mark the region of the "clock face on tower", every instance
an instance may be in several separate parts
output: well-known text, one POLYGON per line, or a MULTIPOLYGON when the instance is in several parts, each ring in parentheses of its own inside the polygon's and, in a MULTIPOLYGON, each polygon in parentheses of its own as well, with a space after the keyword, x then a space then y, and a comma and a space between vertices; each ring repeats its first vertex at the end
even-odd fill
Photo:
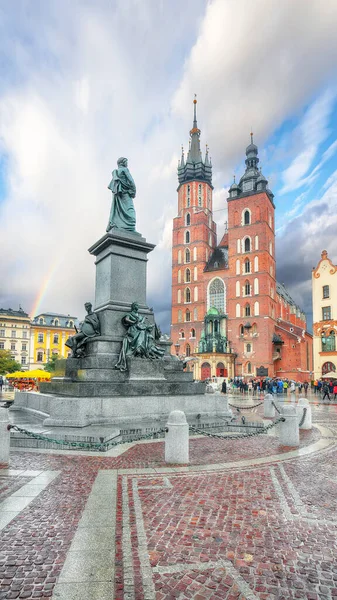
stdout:
POLYGON ((243 191, 252 191, 253 189, 253 180, 248 180, 250 181, 244 181, 243 184, 243 191))

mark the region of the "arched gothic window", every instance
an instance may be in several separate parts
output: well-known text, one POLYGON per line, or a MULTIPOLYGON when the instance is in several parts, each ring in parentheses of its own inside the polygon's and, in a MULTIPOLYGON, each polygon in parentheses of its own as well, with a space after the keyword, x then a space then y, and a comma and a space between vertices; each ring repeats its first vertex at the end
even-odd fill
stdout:
POLYGON ((208 290, 208 309, 214 307, 221 312, 225 312, 225 287, 224 283, 219 277, 210 282, 208 290))
POLYGON ((247 343, 246 348, 246 352, 249 353, 251 352, 251 344, 249 343, 247 343))
POLYGON ((191 318, 190 317, 190 311, 187 309, 185 313, 185 320, 186 322, 190 322, 191 318))
POLYGON ((249 304, 246 304, 245 309, 245 316, 247 317, 251 315, 251 311, 250 306, 249 304))
POLYGON ((252 366, 250 362, 248 362, 247 365, 247 371, 250 375, 252 372, 252 366))
POLYGON ((245 268, 245 272, 246 274, 251 272, 251 264, 249 260, 250 259, 246 259, 244 263, 245 268))
POLYGON ((191 218, 190 213, 187 213, 186 216, 186 226, 189 226, 191 222, 191 218))
POLYGON ((190 303, 191 301, 191 295, 190 288, 186 288, 185 293, 185 301, 186 303, 190 303))
POLYGON ((190 243, 190 233, 191 232, 187 231, 185 233, 185 243, 190 243))
POLYGON ((188 282, 188 284, 191 280, 191 273, 189 268, 187 268, 185 272, 185 282, 188 282))
POLYGON ((245 296, 250 296, 251 294, 251 286, 249 281, 247 279, 245 282, 245 296))
POLYGON ((250 252, 251 248, 251 245, 250 238, 245 238, 244 243, 244 251, 246 252, 250 252))
POLYGON ((250 213, 247 209, 244 213, 244 225, 246 225, 250 224, 250 213))
POLYGON ((185 263, 190 263, 190 250, 187 248, 185 251, 185 263))
POLYGON ((194 328, 192 328, 191 331, 191 338, 195 338, 196 336, 196 332, 194 328))
POLYGON ((186 357, 190 357, 191 351, 190 345, 188 344, 186 344, 185 349, 185 351, 186 357))

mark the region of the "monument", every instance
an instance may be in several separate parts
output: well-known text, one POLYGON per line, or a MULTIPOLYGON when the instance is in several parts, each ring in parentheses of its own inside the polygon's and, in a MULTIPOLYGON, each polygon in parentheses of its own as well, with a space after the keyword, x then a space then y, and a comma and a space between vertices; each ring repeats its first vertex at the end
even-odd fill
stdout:
POLYGON ((136 186, 128 168, 127 158, 119 158, 108 187, 112 193, 111 209, 106 233, 89 248, 90 255, 95 256, 96 277, 94 311, 90 302, 85 303, 87 313, 77 333, 66 342, 73 355, 64 361, 57 361, 57 372, 50 382, 40 383, 40 393, 22 392, 16 394, 14 408, 35 412, 44 418, 43 425, 59 427, 83 427, 100 424, 119 426, 124 430, 146 422, 160 421, 162 425, 172 410, 182 410, 191 419, 204 417, 212 420, 232 416, 222 395, 205 395, 205 383, 193 380, 193 373, 184 371, 184 363, 170 353, 171 341, 161 334, 155 322, 153 310, 148 307, 146 299, 146 273, 148 254, 155 248, 136 229, 136 216, 134 205, 136 186))

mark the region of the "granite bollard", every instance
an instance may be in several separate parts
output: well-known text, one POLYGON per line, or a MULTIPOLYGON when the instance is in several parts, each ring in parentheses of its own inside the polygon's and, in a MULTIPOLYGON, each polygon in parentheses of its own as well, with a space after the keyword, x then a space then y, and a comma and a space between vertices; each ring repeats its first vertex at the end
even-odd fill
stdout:
POLYGON ((279 437, 280 445, 294 447, 299 445, 299 431, 297 413, 296 406, 282 406, 282 412, 281 416, 284 417, 285 421, 279 423, 279 437))
POLYGON ((189 426, 186 420, 185 412, 178 410, 173 410, 169 415, 167 426, 167 431, 165 437, 165 463, 185 464, 189 462, 189 426))
POLYGON ((8 409, 2 408, 0 411, 0 465, 9 465, 10 443, 10 432, 7 428, 9 422, 8 409))
POLYGON ((275 415, 275 408, 273 404, 273 399, 274 401, 272 394, 267 394, 264 398, 264 417, 267 418, 273 418, 275 415))
POLYGON ((297 409, 297 414, 299 426, 300 429, 307 430, 312 429, 312 412, 311 407, 307 398, 301 397, 298 402, 297 409), (304 420, 302 424, 300 424, 302 420, 304 415, 304 419, 304 420), (304 410, 305 408, 306 410, 305 417, 304 414, 304 410))

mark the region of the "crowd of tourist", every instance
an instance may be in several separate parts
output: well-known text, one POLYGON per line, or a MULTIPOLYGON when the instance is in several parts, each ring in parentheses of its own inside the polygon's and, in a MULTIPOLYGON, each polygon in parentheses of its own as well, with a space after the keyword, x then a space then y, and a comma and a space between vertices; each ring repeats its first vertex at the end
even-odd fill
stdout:
POLYGON ((252 393, 253 396, 263 392, 277 394, 299 393, 307 396, 308 390, 311 389, 316 394, 322 395, 324 400, 325 399, 331 400, 330 396, 334 396, 335 401, 337 397, 337 380, 319 380, 300 382, 296 382, 293 380, 276 378, 272 379, 271 378, 251 379, 247 380, 242 378, 236 378, 228 380, 228 389, 236 390, 243 394, 248 393, 252 393))

